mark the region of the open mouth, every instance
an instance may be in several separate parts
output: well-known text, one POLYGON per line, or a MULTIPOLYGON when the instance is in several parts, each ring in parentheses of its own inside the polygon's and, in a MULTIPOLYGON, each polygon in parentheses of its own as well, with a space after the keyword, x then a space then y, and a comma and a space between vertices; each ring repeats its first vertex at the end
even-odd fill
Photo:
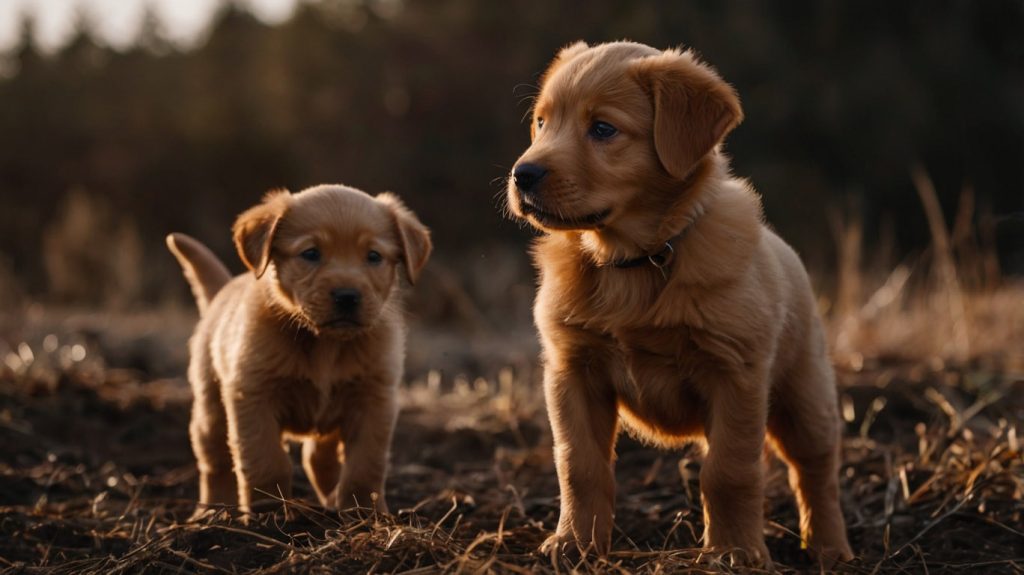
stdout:
POLYGON ((587 216, 568 218, 559 216, 543 210, 525 201, 521 202, 521 209, 524 215, 532 218, 544 227, 554 229, 586 229, 599 228, 604 220, 611 214, 610 208, 587 216))

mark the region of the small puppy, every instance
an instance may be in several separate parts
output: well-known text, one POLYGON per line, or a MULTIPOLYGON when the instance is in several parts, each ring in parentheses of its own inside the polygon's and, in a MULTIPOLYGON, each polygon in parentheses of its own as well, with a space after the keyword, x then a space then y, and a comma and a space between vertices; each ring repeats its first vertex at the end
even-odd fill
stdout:
POLYGON ((386 192, 373 197, 354 188, 324 185, 293 194, 286 191, 270 192, 261 203, 240 215, 233 228, 234 244, 250 272, 232 279, 224 266, 205 246, 183 234, 171 234, 166 240, 194 291, 201 317, 190 343, 189 379, 195 393, 190 432, 200 474, 198 516, 214 504, 236 504, 247 513, 257 499, 290 494, 292 469, 282 436, 303 438, 302 464, 323 506, 341 508, 359 506, 385 511, 384 482, 391 437, 397 414, 396 388, 403 373, 405 335, 398 279, 400 262, 410 282, 415 282, 431 251, 430 233, 396 197, 386 192))
POLYGON ((796 253, 764 224, 759 197, 747 182, 732 177, 718 145, 743 117, 735 91, 688 51, 661 51, 636 43, 618 42, 593 46, 577 43, 563 49, 547 69, 533 110, 532 143, 513 168, 507 193, 511 212, 545 233, 533 250, 541 278, 534 311, 546 361, 544 383, 561 492, 561 513, 557 530, 543 550, 569 543, 604 554, 610 547, 614 500, 613 451, 619 423, 650 443, 668 446, 703 437, 708 451, 700 476, 705 518, 704 546, 731 553, 734 561, 770 563, 763 533, 764 475, 762 458, 767 435, 790 467, 790 481, 799 502, 802 538, 827 561, 852 558, 839 502, 838 476, 840 437, 835 382, 808 278, 796 253))

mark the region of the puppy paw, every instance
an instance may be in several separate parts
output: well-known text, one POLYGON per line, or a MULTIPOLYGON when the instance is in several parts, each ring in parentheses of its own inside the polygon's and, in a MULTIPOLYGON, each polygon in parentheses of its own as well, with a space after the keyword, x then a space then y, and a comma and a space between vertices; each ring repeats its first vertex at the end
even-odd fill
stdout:
POLYGON ((845 541, 834 545, 824 545, 820 547, 812 548, 811 553, 816 558, 823 568, 828 569, 835 567, 837 563, 844 562, 848 562, 854 560, 854 555, 849 545, 845 541))
POLYGON ((539 553, 545 555, 554 555, 563 556, 575 560, 582 556, 591 554, 599 556, 603 556, 607 554, 610 545, 606 543, 604 546, 598 545, 593 541, 579 539, 569 532, 557 532, 547 538, 538 549, 539 553))
POLYGON ((382 514, 388 514, 389 512, 385 497, 378 491, 350 492, 335 494, 330 499, 334 509, 345 511, 371 511, 382 514))
POLYGON ((258 515, 272 513, 284 512, 286 516, 289 514, 289 507, 287 499, 260 499, 251 503, 247 509, 248 513, 254 515, 258 515))
POLYGON ((578 555, 579 549, 576 540, 571 533, 566 533, 556 532, 548 537, 539 547, 538 552, 543 555, 568 555, 573 554, 578 555))
POLYGON ((186 523, 198 523, 207 522, 213 519, 217 515, 220 510, 216 508, 203 505, 198 505, 191 515, 186 521, 186 523))
POLYGON ((771 571, 774 567, 766 545, 762 542, 745 545, 721 546, 710 549, 714 554, 711 560, 724 563, 733 568, 761 568, 771 571))

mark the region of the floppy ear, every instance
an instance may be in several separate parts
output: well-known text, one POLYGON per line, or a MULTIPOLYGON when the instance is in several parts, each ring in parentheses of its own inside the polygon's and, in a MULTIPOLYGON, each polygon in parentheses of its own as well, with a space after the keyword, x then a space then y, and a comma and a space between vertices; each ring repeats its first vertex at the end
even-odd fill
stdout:
POLYGON ((287 210, 287 199, 291 194, 284 189, 269 192, 265 195, 261 204, 247 210, 238 216, 233 227, 233 239, 239 255, 244 264, 259 278, 264 274, 269 264, 271 243, 279 222, 287 210))
POLYGON ((403 250, 402 257, 404 261, 408 278, 411 285, 415 283, 432 250, 432 244, 429 229, 420 222, 413 212, 406 207, 394 194, 387 192, 376 195, 376 200, 385 205, 393 214, 397 231, 403 250))
POLYGON ((677 179, 684 179, 696 163, 713 148, 742 121, 743 115, 738 96, 732 87, 721 79, 711 67, 698 61, 691 51, 668 50, 658 55, 638 59, 633 69, 637 81, 651 93, 654 106, 654 143, 660 161, 667 172, 677 179))
MULTIPOLYGON (((585 50, 589 48, 588 44, 583 41, 577 41, 561 48, 554 58, 548 66, 545 72, 541 75, 539 85, 542 87, 561 65, 570 60, 585 50)), ((535 138, 536 124, 536 118, 534 113, 530 128, 531 140, 535 138)))

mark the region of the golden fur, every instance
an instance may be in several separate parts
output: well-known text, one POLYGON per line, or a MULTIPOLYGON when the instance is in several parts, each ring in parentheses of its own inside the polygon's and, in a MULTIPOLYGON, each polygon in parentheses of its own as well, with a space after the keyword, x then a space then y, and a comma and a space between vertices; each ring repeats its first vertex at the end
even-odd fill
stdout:
POLYGON ((202 314, 190 343, 189 379, 195 394, 190 433, 200 473, 199 514, 215 504, 238 504, 243 511, 251 511, 253 501, 273 495, 290 496, 292 467, 281 439, 287 436, 303 439, 302 464, 323 505, 333 507, 362 506, 385 510, 384 480, 391 437, 397 413, 396 387, 403 372, 405 331, 398 285, 399 264, 414 283, 432 248, 428 230, 391 194, 370 195, 345 186, 318 186, 293 195, 283 190, 266 195, 263 202, 240 215, 233 229, 239 255, 251 272, 231 279, 223 265, 201 243, 179 233, 168 236, 168 245, 185 269, 202 314), (358 290, 361 300, 343 307, 338 290, 358 290))
POLYGON ((840 435, 834 378, 807 274, 795 252, 763 223, 761 201, 748 182, 732 177, 718 144, 743 118, 734 90, 689 51, 661 51, 639 44, 619 42, 594 46, 578 43, 561 50, 545 74, 533 113, 532 144, 518 160, 510 181, 508 199, 512 212, 544 232, 533 250, 541 278, 534 311, 545 358, 545 389, 561 492, 561 514, 556 533, 545 543, 545 550, 574 542, 579 550, 609 551, 612 529, 614 493, 614 443, 620 423, 645 440, 668 446, 695 439, 706 440, 707 453, 700 477, 705 515, 704 545, 749 563, 770 563, 763 536, 764 474, 762 458, 767 436, 790 466, 790 480, 799 502, 802 538, 827 561, 852 558, 839 503, 838 478, 840 435), (672 243, 669 265, 620 268, 613 263, 663 252, 666 241, 672 243), (517 187, 517 170, 526 165, 542 166, 546 174, 529 193, 517 187), (611 138, 594 136, 595 122, 606 122, 618 130, 611 138))

